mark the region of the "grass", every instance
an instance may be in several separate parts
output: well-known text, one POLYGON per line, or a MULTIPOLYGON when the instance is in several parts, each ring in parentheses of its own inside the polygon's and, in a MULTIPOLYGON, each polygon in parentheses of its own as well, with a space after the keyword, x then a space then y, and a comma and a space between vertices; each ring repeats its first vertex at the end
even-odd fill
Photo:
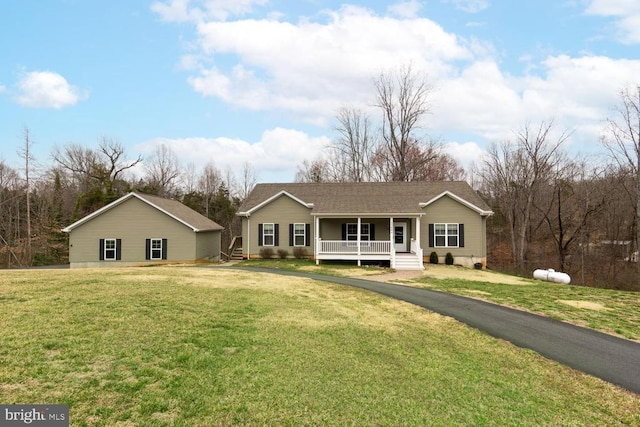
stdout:
POLYGON ((387 273, 393 270, 373 265, 358 267, 355 261, 336 261, 326 262, 316 265, 315 261, 304 259, 252 259, 254 260, 243 261, 237 264, 243 266, 278 269, 292 271, 299 271, 343 277, 362 276, 377 275, 387 273))
POLYGON ((506 280, 505 283, 455 278, 447 279, 437 278, 443 268, 466 270, 460 267, 427 267, 434 273, 414 280, 415 285, 481 299, 551 317, 560 320, 587 327, 634 340, 640 340, 640 293, 636 292, 610 290, 572 285, 564 285, 530 279, 519 279, 518 285, 506 280))
MULTIPOLYGON (((394 280, 398 283, 438 290, 484 300, 511 307, 532 312, 633 340, 640 340, 640 292, 619 291, 571 285, 563 285, 506 275, 489 271, 481 271, 455 266, 425 264, 426 269, 422 277, 394 280)), ((261 266, 339 276, 364 276, 388 273, 393 270, 377 268, 357 268, 352 264, 339 264, 327 263, 317 266, 309 261, 299 260, 252 260, 242 264, 246 266, 261 266)))
POLYGON ((448 318, 368 292, 305 279, 210 268, 152 267, 142 269, 46 271, 2 271, 0 286, 0 403, 69 403, 73 426, 372 425, 640 425, 640 397, 464 326, 448 318))

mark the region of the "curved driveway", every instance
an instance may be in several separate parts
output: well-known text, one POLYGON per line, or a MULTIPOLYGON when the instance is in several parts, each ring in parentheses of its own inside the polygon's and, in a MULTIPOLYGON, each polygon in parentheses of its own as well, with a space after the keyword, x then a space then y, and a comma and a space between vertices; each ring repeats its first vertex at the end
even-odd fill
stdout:
POLYGON ((531 349, 548 358, 640 394, 640 343, 562 322, 549 318, 473 299, 437 291, 362 279, 344 278, 317 274, 253 267, 232 267, 232 268, 276 274, 296 276, 361 288, 414 304, 440 314, 448 316, 491 335, 509 341, 518 346, 531 349))

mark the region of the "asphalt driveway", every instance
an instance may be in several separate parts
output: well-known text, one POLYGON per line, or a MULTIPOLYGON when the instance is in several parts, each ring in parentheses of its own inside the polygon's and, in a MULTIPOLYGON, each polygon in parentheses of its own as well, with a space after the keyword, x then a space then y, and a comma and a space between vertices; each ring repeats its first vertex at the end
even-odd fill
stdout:
POLYGON ((310 273, 250 267, 232 267, 236 269, 302 277, 338 284, 361 288, 423 307, 434 312, 454 318, 461 322, 485 332, 494 337, 506 340, 520 347, 531 349, 548 358, 640 394, 640 343, 628 340, 541 316, 473 299, 437 291, 361 279, 335 277, 310 273))

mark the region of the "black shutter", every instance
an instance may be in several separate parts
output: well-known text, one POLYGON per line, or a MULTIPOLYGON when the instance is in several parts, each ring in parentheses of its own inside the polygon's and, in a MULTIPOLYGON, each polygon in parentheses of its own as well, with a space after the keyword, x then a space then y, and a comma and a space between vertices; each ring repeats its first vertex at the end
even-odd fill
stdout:
POLYGON ((258 224, 258 246, 263 246, 263 224, 258 224))
POLYGON ((274 246, 279 246, 279 224, 274 224, 274 234, 275 232, 274 241, 274 246))
POLYGON ((434 247, 434 224, 430 224, 428 225, 429 243, 429 247, 434 247))
POLYGON ((375 240, 375 224, 371 223, 369 227, 370 234, 369 237, 370 240, 373 241, 375 240))
POLYGON ((99 242, 99 260, 104 260, 104 249, 105 239, 100 239, 99 242))
POLYGON ((145 258, 146 260, 150 260, 151 258, 151 239, 146 239, 145 246, 145 258))
POLYGON ((121 239, 116 239, 116 260, 121 260, 121 255, 122 251, 121 244, 121 239))
POLYGON ((459 224, 459 247, 464 247, 464 224, 459 224))
POLYGON ((342 241, 347 240, 347 224, 342 224, 342 241))
POLYGON ((167 259, 167 239, 162 239, 162 259, 165 260, 167 259))
POLYGON ((305 224, 305 246, 311 246, 310 225, 311 224, 305 224))
POLYGON ((289 245, 290 247, 294 246, 294 224, 289 224, 289 245))

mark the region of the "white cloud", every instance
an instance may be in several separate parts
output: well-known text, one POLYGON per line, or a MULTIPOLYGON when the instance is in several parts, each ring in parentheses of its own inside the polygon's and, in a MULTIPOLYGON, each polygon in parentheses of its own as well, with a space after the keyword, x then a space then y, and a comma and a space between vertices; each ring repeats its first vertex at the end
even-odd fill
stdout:
POLYGON ((249 162, 258 173, 260 181, 293 181, 297 167, 306 159, 313 159, 330 143, 329 139, 325 137, 311 137, 303 132, 291 129, 275 128, 264 132, 259 141, 253 142, 222 137, 214 138, 195 137, 174 139, 158 138, 140 144, 136 149, 143 154, 150 154, 159 144, 164 144, 171 148, 180 158, 184 163, 192 163, 198 167, 202 167, 212 160, 220 170, 241 171, 245 162, 249 162))
POLYGON ((60 109, 69 106, 74 105, 79 101, 88 97, 88 92, 79 89, 69 84, 65 78, 60 74, 48 71, 22 72, 17 84, 19 92, 15 99, 19 104, 27 107, 60 109))
POLYGON ((283 110, 295 112, 311 122, 320 122, 324 117, 333 115, 336 109, 347 100, 353 103, 368 104, 371 100, 371 78, 383 70, 398 65, 412 63, 415 69, 427 71, 431 77, 442 76, 452 72, 452 62, 471 59, 474 55, 456 36, 446 32, 436 22, 423 18, 399 19, 377 16, 367 9, 353 6, 344 6, 340 10, 327 12, 327 22, 322 23, 303 20, 295 24, 270 20, 245 20, 229 22, 209 22, 198 25, 199 43, 203 54, 210 55, 219 66, 203 68, 199 75, 191 76, 188 81, 198 93, 219 98, 230 104, 257 110, 283 110), (237 65, 224 67, 224 60, 237 57, 237 65))
POLYGON ((6 86, 0 84, 0 93, 4 93, 2 92, 6 91, 6 86))
POLYGON ((450 3, 454 4, 456 8, 465 12, 470 13, 477 13, 489 7, 489 0, 442 0, 446 3, 450 3))
POLYGON ((413 18, 417 17, 419 13, 422 8, 422 4, 417 0, 410 0, 391 5, 388 9, 391 14, 400 18, 413 18))
POLYGON ((474 142, 459 143, 457 142, 449 142, 444 145, 444 151, 454 159, 469 173, 474 166, 481 166, 487 153, 478 143, 474 142))
POLYGON ((212 19, 223 21, 233 16, 240 16, 250 13, 254 10, 254 6, 261 6, 266 4, 268 0, 170 0, 166 1, 157 1, 151 5, 151 9, 160 16, 162 20, 169 22, 185 22, 190 21, 199 22, 212 19))
POLYGON ((640 43, 640 2, 636 0, 590 0, 584 14, 609 17, 615 18, 615 25, 618 32, 617 36, 621 41, 631 44, 636 44, 640 43))

